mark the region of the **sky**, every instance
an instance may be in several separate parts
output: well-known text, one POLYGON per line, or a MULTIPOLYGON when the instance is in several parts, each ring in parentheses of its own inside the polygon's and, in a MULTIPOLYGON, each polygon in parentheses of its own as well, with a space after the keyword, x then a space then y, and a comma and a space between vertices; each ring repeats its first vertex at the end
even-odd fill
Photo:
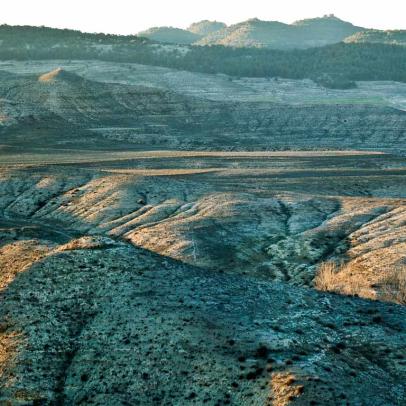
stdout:
POLYGON ((406 0, 388 0, 382 1, 364 0, 226 0, 64 0, 0 0, 0 24, 45 26, 77 29, 88 32, 100 32, 120 34, 133 34, 153 26, 173 26, 185 28, 191 23, 205 19, 221 21, 231 24, 256 17, 262 20, 275 20, 288 23, 301 19, 321 16, 327 14, 333 14, 356 25, 368 28, 391 29, 406 29, 406 0))

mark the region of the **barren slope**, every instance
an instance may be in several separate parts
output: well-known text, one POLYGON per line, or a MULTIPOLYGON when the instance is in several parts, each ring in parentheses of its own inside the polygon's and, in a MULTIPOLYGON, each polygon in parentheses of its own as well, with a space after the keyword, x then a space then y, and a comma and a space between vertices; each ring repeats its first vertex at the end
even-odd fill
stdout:
MULTIPOLYGON (((11 147, 26 148, 49 146, 62 148, 123 149, 222 149, 231 150, 316 149, 340 149, 361 148, 395 150, 403 149, 406 124, 406 114, 404 110, 404 88, 389 84, 382 84, 374 90, 364 89, 347 93, 341 91, 326 95, 320 88, 302 83, 295 91, 292 86, 296 83, 267 84, 261 92, 262 81, 243 80, 232 82, 206 74, 197 85, 185 86, 185 78, 195 83, 195 77, 188 74, 175 75, 162 82, 158 78, 163 72, 158 70, 149 76, 154 82, 141 86, 145 81, 144 71, 138 69, 129 76, 127 70, 122 71, 125 83, 112 83, 114 76, 107 80, 108 70, 101 75, 102 67, 94 65, 89 71, 82 64, 76 65, 76 70, 84 69, 88 79, 74 72, 58 69, 37 75, 13 75, 4 72, 0 90, 1 104, 0 109, 2 143, 11 147), (203 90, 208 82, 212 89, 221 86, 214 93, 203 90), (176 89, 176 84, 183 80, 183 87, 176 89)), ((104 69, 112 69, 108 64, 104 69)))

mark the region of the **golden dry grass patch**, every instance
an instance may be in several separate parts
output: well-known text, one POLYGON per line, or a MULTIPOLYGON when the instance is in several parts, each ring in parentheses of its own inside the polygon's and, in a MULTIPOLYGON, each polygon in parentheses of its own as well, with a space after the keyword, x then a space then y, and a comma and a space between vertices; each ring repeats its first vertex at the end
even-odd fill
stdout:
POLYGON ((314 281, 315 288, 321 291, 325 291, 354 296, 354 295, 369 299, 380 300, 402 304, 406 304, 406 266, 394 266, 381 272, 376 282, 376 276, 371 274, 370 269, 364 265, 354 261, 342 264, 338 264, 332 261, 322 262, 318 269, 314 281))
POLYGON ((10 285, 18 274, 25 271, 33 264, 41 259, 49 253, 50 248, 39 244, 35 241, 31 240, 24 240, 7 244, 0 248, 0 291, 6 289, 8 285, 10 285))
POLYGON ((314 281, 314 285, 318 290, 334 292, 352 296, 357 295, 365 298, 374 299, 376 298, 376 294, 374 290, 371 286, 370 276, 367 268, 362 265, 355 262, 351 262, 344 264, 338 264, 332 261, 322 263, 318 270, 314 281))
POLYGON ((270 397, 268 405, 277 406, 287 406, 293 402, 302 395, 304 389, 303 385, 297 383, 297 378, 292 373, 288 372, 284 372, 282 373, 276 373, 272 374, 270 385, 272 392, 270 397))
POLYGON ((382 279, 380 284, 381 286, 380 297, 382 300, 394 302, 399 304, 406 305, 406 265, 396 267, 388 272, 382 279))

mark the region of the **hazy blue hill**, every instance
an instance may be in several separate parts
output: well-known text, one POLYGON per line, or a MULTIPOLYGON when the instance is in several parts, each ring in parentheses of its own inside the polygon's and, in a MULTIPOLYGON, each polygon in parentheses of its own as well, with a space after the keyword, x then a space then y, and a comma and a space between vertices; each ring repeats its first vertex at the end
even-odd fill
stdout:
POLYGON ((188 31, 189 31, 198 35, 205 36, 206 36, 227 27, 225 23, 216 21, 202 20, 204 21, 197 22, 192 24, 188 27, 188 31))
POLYGON ((201 36, 190 31, 172 27, 154 27, 144 31, 137 34, 141 37, 144 37, 152 40, 161 42, 165 43, 184 44, 191 44, 201 39, 201 36))
POLYGON ((368 30, 366 31, 359 32, 343 40, 348 43, 377 43, 406 46, 406 30, 388 30, 384 31, 378 30, 368 30))

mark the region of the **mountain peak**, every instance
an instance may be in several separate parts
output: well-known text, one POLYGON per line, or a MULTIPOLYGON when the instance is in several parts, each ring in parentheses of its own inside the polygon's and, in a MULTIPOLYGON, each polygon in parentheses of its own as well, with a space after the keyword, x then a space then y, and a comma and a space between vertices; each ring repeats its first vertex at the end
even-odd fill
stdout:
POLYGON ((201 38, 201 35, 196 34, 193 32, 174 27, 161 26, 163 27, 153 27, 147 30, 138 33, 137 36, 145 37, 151 40, 161 42, 167 43, 184 44, 191 44, 201 38))
POLYGON ((227 27, 227 25, 226 24, 222 22, 206 20, 202 20, 202 21, 197 22, 190 25, 187 29, 189 31, 193 33, 198 35, 205 36, 217 31, 218 31, 227 27))
POLYGON ((291 25, 302 25, 311 24, 330 23, 335 23, 352 26, 352 24, 339 18, 333 14, 326 14, 321 17, 309 18, 301 20, 296 21, 291 25))

